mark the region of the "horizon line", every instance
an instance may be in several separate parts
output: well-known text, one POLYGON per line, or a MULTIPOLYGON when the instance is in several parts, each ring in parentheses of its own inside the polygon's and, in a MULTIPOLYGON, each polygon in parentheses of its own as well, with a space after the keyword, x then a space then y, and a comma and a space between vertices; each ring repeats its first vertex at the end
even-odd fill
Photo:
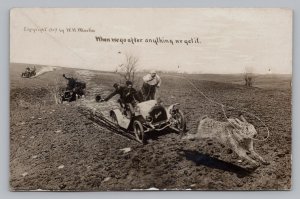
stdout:
MULTIPOLYGON (((192 75, 194 74, 213 75, 238 75, 245 74, 247 73, 246 72, 228 73, 215 73, 197 72, 186 72, 188 71, 179 72, 172 70, 164 70, 158 69, 160 70, 155 70, 163 73, 173 73, 184 74, 188 74, 192 75)), ((33 65, 40 66, 46 66, 55 67, 66 68, 82 70, 87 70, 103 72, 115 73, 114 71, 110 70, 101 70, 86 68, 79 68, 68 66, 57 66, 41 64, 24 63, 16 62, 9 62, 10 65, 13 64, 33 65)), ((260 75, 293 75, 293 73, 259 73, 249 72, 246 74, 260 75)), ((141 70, 138 70, 137 73, 142 73, 151 71, 153 69, 145 69, 141 70)))

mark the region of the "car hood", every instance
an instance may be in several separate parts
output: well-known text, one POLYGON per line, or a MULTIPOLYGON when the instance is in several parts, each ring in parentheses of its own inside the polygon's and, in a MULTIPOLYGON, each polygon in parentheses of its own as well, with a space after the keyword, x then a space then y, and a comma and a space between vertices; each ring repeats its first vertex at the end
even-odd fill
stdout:
POLYGON ((147 101, 139 103, 136 105, 139 110, 140 110, 140 114, 145 118, 147 117, 145 116, 148 116, 150 111, 157 103, 157 101, 155 100, 150 100, 148 101, 147 101))

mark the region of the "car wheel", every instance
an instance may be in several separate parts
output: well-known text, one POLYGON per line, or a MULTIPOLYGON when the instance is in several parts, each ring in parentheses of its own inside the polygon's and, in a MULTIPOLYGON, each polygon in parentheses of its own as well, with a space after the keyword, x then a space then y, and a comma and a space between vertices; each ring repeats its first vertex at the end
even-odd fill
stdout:
POLYGON ((111 120, 114 124, 118 125, 118 123, 116 115, 114 112, 111 112, 110 116, 111 120))
POLYGON ((179 111, 174 115, 174 119, 177 121, 176 128, 183 132, 186 131, 186 120, 184 115, 182 111, 181 110, 177 110, 179 111))
POLYGON ((134 120, 133 127, 134 133, 137 141, 143 144, 145 144, 144 128, 143 127, 140 121, 136 120, 135 122, 134 120))

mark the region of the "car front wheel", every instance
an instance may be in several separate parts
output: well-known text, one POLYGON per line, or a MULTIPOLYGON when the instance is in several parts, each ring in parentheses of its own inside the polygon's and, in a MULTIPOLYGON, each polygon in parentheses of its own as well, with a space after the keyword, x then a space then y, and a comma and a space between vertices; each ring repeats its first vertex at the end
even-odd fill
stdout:
POLYGON ((133 124, 133 128, 135 136, 137 141, 143 144, 145 144, 144 128, 143 127, 140 121, 136 120, 135 120, 133 124))

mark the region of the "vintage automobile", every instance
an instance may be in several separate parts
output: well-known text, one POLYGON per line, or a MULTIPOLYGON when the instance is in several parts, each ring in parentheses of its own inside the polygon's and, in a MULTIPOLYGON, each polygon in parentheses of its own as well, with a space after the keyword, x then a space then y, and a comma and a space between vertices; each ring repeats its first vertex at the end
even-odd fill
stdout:
POLYGON ((59 99, 60 99, 59 103, 63 103, 65 101, 69 102, 76 101, 76 100, 81 98, 85 95, 86 83, 82 82, 76 81, 75 86, 73 89, 66 89, 61 91, 60 94, 59 99))
POLYGON ((21 75, 21 77, 25 78, 29 78, 36 75, 36 68, 35 67, 31 68, 27 67, 25 71, 25 73, 24 71, 21 75))
POLYGON ((186 121, 183 112, 178 108, 179 104, 178 103, 170 105, 168 108, 164 107, 162 103, 156 100, 150 100, 143 102, 139 103, 134 106, 134 113, 128 114, 129 110, 125 110, 115 109, 110 111, 110 117, 112 122, 116 124, 123 129, 125 129, 134 133, 137 141, 144 144, 147 140, 145 134, 155 131, 162 131, 167 128, 172 129, 180 133, 184 133, 186 129, 186 121))

